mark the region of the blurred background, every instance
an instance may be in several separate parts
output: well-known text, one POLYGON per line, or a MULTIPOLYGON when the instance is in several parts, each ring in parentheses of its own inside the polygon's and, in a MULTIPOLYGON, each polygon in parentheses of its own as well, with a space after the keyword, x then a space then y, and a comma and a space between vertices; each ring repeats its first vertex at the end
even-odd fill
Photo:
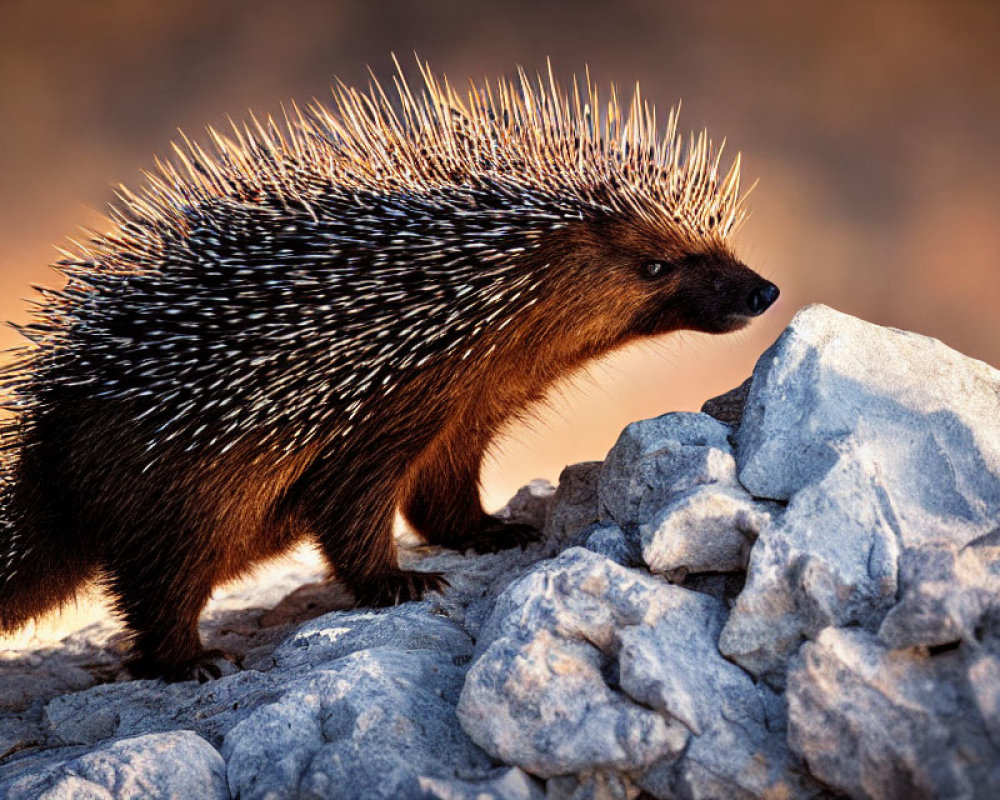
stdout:
MULTIPOLYGON (((254 111, 277 112, 281 101, 326 98, 335 76, 350 84, 366 82, 366 64, 381 77, 390 76, 392 50, 409 66, 414 50, 455 81, 512 73, 515 65, 542 70, 548 55, 564 80, 587 65, 603 90, 612 80, 628 91, 637 80, 661 111, 683 99, 682 130, 707 128, 716 140, 726 137, 730 155, 742 150, 747 181, 759 180, 738 245, 743 259, 782 287, 780 303, 747 331, 726 337, 683 335, 616 355, 558 390, 532 426, 516 428, 503 438, 485 475, 486 504, 496 508, 522 483, 538 475, 555 481, 563 464, 603 457, 625 423, 672 410, 698 408, 705 399, 737 385, 800 305, 820 301, 869 320, 933 335, 968 354, 1000 366, 1000 2, 949 1, 723 2, 620 0, 614 3, 507 0, 502 3, 308 0, 90 0, 85 3, 1 0, 0 22, 0 318, 25 321, 31 282, 58 283, 46 265, 58 259, 53 247, 84 225, 99 226, 114 184, 139 185, 155 154, 166 154, 178 127, 193 135, 254 111)), ((15 334, 3 331, 0 347, 15 345, 15 334)))

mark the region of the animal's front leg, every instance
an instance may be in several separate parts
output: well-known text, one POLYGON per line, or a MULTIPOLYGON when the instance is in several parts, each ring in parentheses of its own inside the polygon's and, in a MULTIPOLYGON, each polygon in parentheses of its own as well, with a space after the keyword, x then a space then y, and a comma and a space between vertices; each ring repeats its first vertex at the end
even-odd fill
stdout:
POLYGON ((460 430, 456 426, 441 434, 419 458, 406 481, 402 509, 404 516, 419 534, 429 542, 461 551, 471 549, 477 552, 494 552, 516 546, 523 547, 538 538, 539 530, 521 523, 509 523, 484 511, 481 504, 479 478, 483 458, 490 438, 485 431, 478 436, 466 429, 460 430))

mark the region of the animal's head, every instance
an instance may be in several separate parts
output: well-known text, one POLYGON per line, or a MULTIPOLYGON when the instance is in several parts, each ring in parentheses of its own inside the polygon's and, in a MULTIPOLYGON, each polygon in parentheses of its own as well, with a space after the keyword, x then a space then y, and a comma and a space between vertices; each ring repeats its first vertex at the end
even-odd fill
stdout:
POLYGON ((577 238, 574 266, 600 278, 593 281, 604 285, 602 291, 617 295, 617 323, 625 339, 642 336, 652 336, 678 330, 724 333, 740 329, 769 308, 779 296, 779 288, 739 261, 722 237, 709 235, 699 236, 672 219, 626 215, 590 223, 586 232, 577 238))
POLYGON ((780 295, 778 287, 742 263, 721 236, 697 236, 671 219, 642 218, 627 213, 571 224, 540 247, 536 258, 546 264, 544 303, 552 326, 567 331, 586 355, 592 356, 634 340, 684 330, 723 334, 743 328, 754 318, 764 313, 780 295))

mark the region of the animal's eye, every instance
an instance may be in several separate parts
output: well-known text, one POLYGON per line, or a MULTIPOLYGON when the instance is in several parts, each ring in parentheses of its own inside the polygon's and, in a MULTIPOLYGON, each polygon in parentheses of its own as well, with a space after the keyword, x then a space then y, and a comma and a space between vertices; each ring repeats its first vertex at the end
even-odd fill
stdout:
POLYGON ((659 278, 665 276, 668 272, 669 266, 666 262, 659 260, 650 260, 643 263, 642 268, 643 275, 648 278, 659 278))

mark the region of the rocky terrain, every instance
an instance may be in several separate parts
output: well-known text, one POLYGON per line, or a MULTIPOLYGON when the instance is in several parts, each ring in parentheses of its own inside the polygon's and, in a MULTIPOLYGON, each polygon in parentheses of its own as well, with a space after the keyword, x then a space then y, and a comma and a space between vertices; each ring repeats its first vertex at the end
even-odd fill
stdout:
POLYGON ((504 513, 545 526, 545 540, 525 550, 476 557, 412 545, 403 558, 419 569, 445 570, 452 586, 446 594, 384 611, 347 610, 349 600, 305 562, 268 581, 217 598, 203 624, 206 641, 238 655, 240 669, 206 684, 116 680, 120 656, 110 622, 85 628, 55 647, 14 649, 0 659, 0 798, 501 798, 948 798, 1000 797, 1000 372, 925 337, 872 325, 820 306, 805 308, 757 363, 752 381, 696 413, 674 413, 628 426, 604 461, 568 467, 555 490, 541 482, 523 488, 504 513))

